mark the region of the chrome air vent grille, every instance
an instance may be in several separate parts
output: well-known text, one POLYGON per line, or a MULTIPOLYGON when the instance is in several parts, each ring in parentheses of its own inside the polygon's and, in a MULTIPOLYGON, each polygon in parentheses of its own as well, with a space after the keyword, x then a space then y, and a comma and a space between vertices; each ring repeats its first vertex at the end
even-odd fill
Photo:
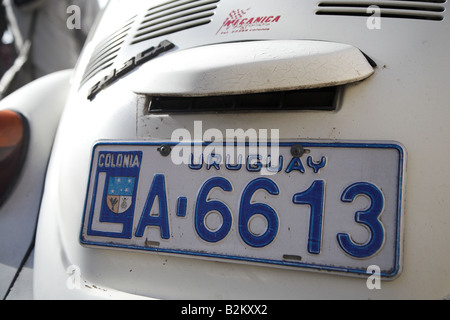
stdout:
POLYGON ((380 17, 385 18, 418 19, 425 20, 440 21, 444 19, 443 12, 446 10, 442 4, 446 2, 446 0, 414 0, 410 1, 398 0, 369 0, 365 1, 357 0, 329 0, 319 2, 316 15, 332 15, 355 16, 361 16, 366 17, 371 16, 374 12, 367 9, 371 6, 377 6, 380 10, 380 17))
POLYGON ((220 0, 175 0, 150 8, 144 18, 137 32, 134 37, 132 44, 134 44, 154 38, 210 23, 218 2, 220 0))
POLYGON ((134 18, 130 19, 119 29, 102 41, 97 45, 87 66, 83 76, 82 83, 84 83, 93 77, 101 71, 106 69, 110 67, 114 62, 114 60, 117 56, 126 38, 131 27, 135 20, 135 16, 134 18))

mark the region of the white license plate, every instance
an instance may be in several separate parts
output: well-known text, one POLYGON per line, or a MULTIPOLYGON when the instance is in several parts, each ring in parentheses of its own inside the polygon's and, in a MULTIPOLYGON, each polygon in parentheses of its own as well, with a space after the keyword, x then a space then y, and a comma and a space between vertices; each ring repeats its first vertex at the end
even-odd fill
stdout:
POLYGON ((99 142, 94 147, 80 240, 83 245, 135 250, 273 266, 360 275, 365 275, 369 266, 378 266, 382 277, 391 278, 401 273, 402 237, 402 206, 406 153, 399 143, 351 142, 281 142, 277 150, 278 162, 270 158, 272 149, 262 155, 255 146, 235 143, 231 146, 203 144, 203 156, 189 152, 196 148, 190 143, 185 143, 181 153, 174 143, 138 142, 99 142), (177 164, 173 157, 183 154, 191 155, 187 164, 177 164), (172 149, 171 155, 163 154, 168 146, 172 149))

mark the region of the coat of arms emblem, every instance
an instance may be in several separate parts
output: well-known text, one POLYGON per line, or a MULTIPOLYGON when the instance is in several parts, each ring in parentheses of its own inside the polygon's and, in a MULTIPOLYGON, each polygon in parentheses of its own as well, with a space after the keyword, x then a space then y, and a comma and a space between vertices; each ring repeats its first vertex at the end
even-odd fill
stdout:
POLYGON ((131 206, 133 201, 133 194, 135 182, 135 177, 110 177, 108 182, 107 201, 108 208, 113 212, 117 214, 121 214, 128 210, 131 206))

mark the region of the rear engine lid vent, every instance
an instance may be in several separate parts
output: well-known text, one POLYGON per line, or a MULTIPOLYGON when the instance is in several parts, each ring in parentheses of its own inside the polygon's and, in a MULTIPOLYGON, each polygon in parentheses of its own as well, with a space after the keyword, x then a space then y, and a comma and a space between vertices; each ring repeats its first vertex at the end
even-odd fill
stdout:
POLYGON ((113 65, 114 61, 118 54, 135 20, 135 17, 125 22, 121 28, 114 32, 96 46, 90 59, 87 66, 82 79, 82 84, 86 83, 90 79, 103 70, 108 68, 113 65))
POLYGON ((339 87, 334 86, 324 88, 262 93, 235 95, 209 96, 203 97, 185 97, 157 96, 151 97, 148 110, 149 114, 161 114, 182 113, 186 112, 193 113, 199 112, 213 113, 264 111, 268 112, 273 111, 312 110, 329 111, 336 110, 339 87))
POLYGON ((327 0, 319 2, 316 15, 327 15, 358 16, 367 17, 373 15, 372 11, 366 11, 371 6, 376 6, 380 8, 380 14, 382 18, 415 19, 435 21, 440 21, 444 19, 443 12, 446 10, 442 4, 446 2, 446 0, 414 0, 410 1, 400 0, 387 1, 379 0, 364 1, 358 0, 327 0))
POLYGON ((144 18, 137 32, 134 37, 132 44, 136 44, 153 38, 166 35, 207 24, 211 22, 211 17, 214 15, 218 0, 175 0, 150 8, 144 18))

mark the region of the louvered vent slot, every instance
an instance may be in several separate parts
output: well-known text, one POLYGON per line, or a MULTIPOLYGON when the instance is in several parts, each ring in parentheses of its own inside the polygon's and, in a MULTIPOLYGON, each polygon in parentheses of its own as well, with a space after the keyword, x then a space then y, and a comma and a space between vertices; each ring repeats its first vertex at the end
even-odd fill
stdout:
POLYGON ((106 69, 110 67, 114 63, 114 59, 117 57, 118 53, 122 46, 134 21, 135 17, 126 22, 124 26, 119 29, 109 36, 104 40, 97 45, 87 66, 81 83, 84 83, 93 77, 101 71, 106 69))
POLYGON ((211 18, 214 14, 214 10, 218 7, 216 3, 220 0, 178 0, 167 2, 166 3, 149 9, 142 22, 140 27, 134 37, 132 44, 138 43, 157 37, 167 35, 173 33, 207 24, 211 22, 211 18))
POLYGON ((311 110, 330 111, 336 109, 337 97, 340 88, 335 86, 315 89, 274 92, 234 95, 197 97, 182 97, 160 96, 152 97, 148 110, 150 114, 173 113, 183 113, 187 112, 192 113, 212 112, 216 113, 237 112, 265 111, 311 110))
POLYGON ((318 6, 317 15, 332 15, 355 16, 360 16, 367 17, 373 15, 373 11, 366 10, 371 6, 376 6, 380 8, 380 14, 381 18, 390 18, 413 19, 440 21, 444 19, 443 12, 446 10, 442 4, 446 2, 446 0, 418 0, 406 1, 402 0, 384 1, 375 0, 371 1, 362 1, 358 0, 354 1, 331 0, 319 2, 318 6))

